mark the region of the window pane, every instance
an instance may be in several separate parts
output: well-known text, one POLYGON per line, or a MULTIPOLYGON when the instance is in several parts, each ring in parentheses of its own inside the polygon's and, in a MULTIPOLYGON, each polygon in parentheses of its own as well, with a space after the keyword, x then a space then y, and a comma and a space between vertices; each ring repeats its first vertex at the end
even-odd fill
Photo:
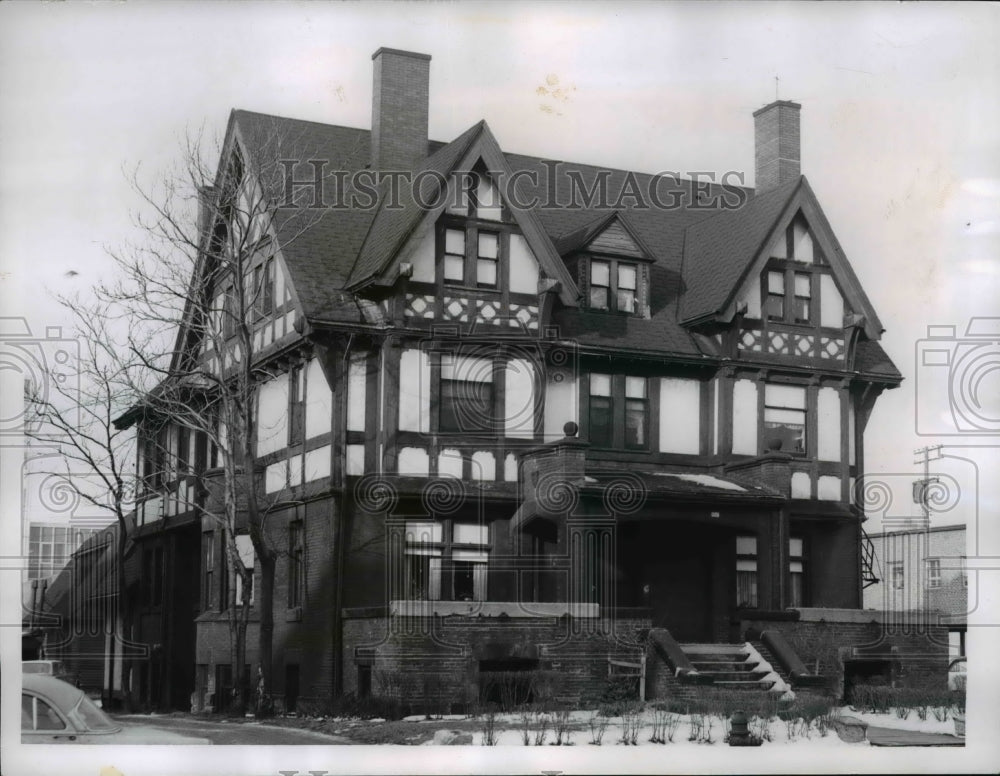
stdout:
POLYGON ((453 567, 454 593, 453 598, 457 601, 470 601, 474 600, 474 564, 466 561, 453 561, 453 567))
POLYGON ((774 441, 781 441, 779 450, 785 452, 805 452, 804 425, 804 412, 803 419, 800 424, 770 422, 765 414, 765 446, 774 441))
POLYGON ((590 291, 590 307, 597 309, 608 309, 609 289, 606 287, 592 285, 590 291))
POLYGON ((765 405, 772 407, 781 407, 805 410, 806 406, 806 391, 804 387, 769 384, 765 388, 765 405))
POLYGON ((795 288, 794 292, 796 296, 807 297, 807 298, 811 296, 810 283, 810 275, 803 273, 795 273, 794 278, 795 284, 795 288))
POLYGON ((607 262, 593 261, 591 264, 591 285, 610 286, 610 266, 607 262))
POLYGON ((467 357, 448 354, 443 354, 441 362, 441 373, 442 379, 459 381, 482 382, 488 383, 493 381, 493 361, 489 359, 467 357))
POLYGON ((457 432, 490 432, 493 428, 493 392, 491 383, 481 382, 442 380, 441 385, 440 425, 442 431, 457 432))
POLYGON ((625 432, 625 446, 631 448, 643 448, 647 447, 646 430, 646 423, 647 413, 645 400, 628 399, 626 403, 625 432))
POLYGON ((465 231, 448 229, 445 233, 445 252, 449 254, 458 254, 464 256, 465 252, 465 231))
POLYGON ((478 252, 479 257, 486 258, 496 258, 498 255, 498 235, 491 233, 479 233, 478 240, 479 243, 478 252))
POLYGON ((617 310, 620 312, 634 313, 636 309, 635 300, 635 292, 630 290, 623 290, 619 289, 617 293, 617 310))
POLYGON ((642 377, 630 377, 626 377, 625 388, 625 395, 629 398, 646 398, 646 379, 642 377))
POLYGON ((460 544, 477 544, 481 545, 488 544, 488 525, 456 523, 453 527, 453 542, 460 544))
POLYGON ((464 278, 464 257, 458 256, 446 255, 444 262, 444 279, 450 281, 456 281, 461 282, 464 278))
POLYGON ((493 259, 486 259, 480 258, 477 262, 477 285, 484 286, 496 287, 497 283, 497 262, 493 259))
POLYGON ((736 551, 738 555, 756 555, 757 539, 753 536, 739 536, 736 540, 736 551))
POLYGON ((789 555, 792 557, 801 557, 803 554, 803 539, 799 538, 790 538, 789 543, 789 555))
POLYGON ((769 295, 766 300, 766 304, 765 311, 768 318, 780 320, 784 319, 784 296, 769 295))
POLYGON ((441 523, 435 522, 415 522, 407 521, 405 525, 405 536, 407 544, 440 544, 443 540, 443 527, 441 523))
POLYGON ((800 561, 791 561, 789 565, 790 571, 793 573, 802 573, 803 569, 803 563, 800 561))
POLYGON ((774 294, 784 294, 785 290, 784 277, 784 273, 777 271, 770 271, 768 274, 768 292, 774 294))
POLYGON ((610 381, 610 376, 598 374, 590 374, 590 396, 611 396, 610 381))
POLYGON ((606 447, 612 445, 611 404, 611 399, 598 396, 592 396, 590 402, 590 442, 594 445, 606 447))
POLYGON ((793 573, 790 575, 789 598, 789 605, 792 607, 799 607, 804 605, 804 575, 800 573, 793 573))
POLYGON ((637 273, 635 265, 621 264, 618 267, 618 285, 619 289, 624 289, 635 290, 637 273))
POLYGON ((795 318, 796 322, 804 323, 810 321, 810 304, 809 299, 800 297, 795 297, 795 306, 794 304, 795 318))

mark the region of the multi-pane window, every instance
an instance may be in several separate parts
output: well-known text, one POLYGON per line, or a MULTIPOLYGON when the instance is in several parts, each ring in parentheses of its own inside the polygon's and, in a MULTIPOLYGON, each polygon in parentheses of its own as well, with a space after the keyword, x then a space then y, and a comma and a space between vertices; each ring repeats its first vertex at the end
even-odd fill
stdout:
POLYGON ((589 440, 592 445, 600 447, 622 447, 634 450, 644 450, 649 448, 649 406, 647 381, 644 377, 591 374, 589 380, 589 440), (622 429, 619 435, 616 439, 616 429, 622 429))
POLYGON ((214 531, 204 532, 202 538, 203 572, 203 611, 213 609, 213 597, 215 582, 216 550, 215 535, 214 531))
POLYGON ((648 415, 647 382, 644 377, 625 377, 625 447, 629 449, 646 449, 648 445, 648 415))
POLYGON ((444 524, 433 522, 407 522, 405 528, 404 562, 402 572, 404 595, 410 600, 486 601, 489 540, 488 527, 480 524, 455 522, 448 533, 444 524))
POLYGON ((29 563, 29 579, 40 579, 55 574, 69 561, 70 557, 97 529, 80 529, 67 526, 34 524, 30 526, 28 551, 29 563))
POLYGON ((893 589, 899 590, 904 588, 904 564, 900 561, 889 563, 891 585, 893 589))
POLYGON ((927 588, 939 588, 941 585, 941 559, 933 558, 927 560, 927 588))
MULTIPOLYGON (((245 570, 248 583, 248 601, 252 606, 254 599, 254 588, 253 584, 255 561, 255 554, 251 538, 247 533, 235 536, 236 549, 245 570)), ((243 599, 243 577, 237 574, 235 578, 236 604, 241 607, 243 599)))
POLYGON ((440 375, 440 417, 439 424, 441 432, 490 433, 494 430, 494 365, 492 359, 466 357, 442 353, 440 375))
POLYGON ((302 366, 293 366, 289 372, 289 446, 302 443, 304 436, 305 410, 305 383, 302 366))
POLYGON ((611 387, 611 379, 610 375, 590 374, 590 383, 589 441, 593 446, 610 447, 613 443, 613 401, 611 387))
POLYGON ((742 608, 756 608, 758 604, 758 579, 757 540, 755 536, 737 536, 736 541, 736 591, 737 607, 742 608))
POLYGON ((304 533, 302 521, 298 520, 289 523, 288 538, 289 543, 288 552, 288 609, 302 606, 304 600, 305 586, 304 561, 304 533))
POLYGON ((805 596, 804 539, 792 537, 789 541, 789 607, 800 607, 805 605, 805 596))
POLYGON ((592 259, 590 263, 590 305, 591 309, 608 310, 632 314, 638 311, 638 266, 633 263, 622 262, 614 260, 592 259))
POLYGON ((476 270, 476 286, 487 288, 496 288, 498 284, 499 242, 499 234, 481 231, 478 235, 478 250, 476 270))
POLYGON ((764 414, 763 423, 764 428, 763 441, 766 450, 775 439, 781 443, 780 451, 803 454, 806 450, 806 391, 804 387, 767 384, 765 388, 764 414))
POLYGON ((466 231, 457 229, 445 229, 444 262, 443 261, 444 281, 447 283, 464 284, 465 277, 466 231))

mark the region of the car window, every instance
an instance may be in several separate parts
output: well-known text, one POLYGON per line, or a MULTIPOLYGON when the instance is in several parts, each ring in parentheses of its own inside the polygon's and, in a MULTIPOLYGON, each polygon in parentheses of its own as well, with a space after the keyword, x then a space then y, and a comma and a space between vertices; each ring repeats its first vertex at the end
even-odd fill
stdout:
POLYGON ((22 693, 22 730, 61 730, 65 728, 65 723, 53 708, 43 700, 37 697, 22 693))
POLYGON ((88 697, 84 695, 70 713, 71 718, 83 729, 95 732, 109 732, 119 729, 119 725, 115 723, 88 697))

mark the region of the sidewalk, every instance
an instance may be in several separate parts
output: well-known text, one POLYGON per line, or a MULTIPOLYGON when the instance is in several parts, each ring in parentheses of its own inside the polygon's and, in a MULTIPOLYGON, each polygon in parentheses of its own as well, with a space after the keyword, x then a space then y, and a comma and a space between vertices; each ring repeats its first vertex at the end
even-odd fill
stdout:
POLYGON ((867 736, 871 746, 965 746, 965 739, 953 735, 902 730, 868 725, 867 736))

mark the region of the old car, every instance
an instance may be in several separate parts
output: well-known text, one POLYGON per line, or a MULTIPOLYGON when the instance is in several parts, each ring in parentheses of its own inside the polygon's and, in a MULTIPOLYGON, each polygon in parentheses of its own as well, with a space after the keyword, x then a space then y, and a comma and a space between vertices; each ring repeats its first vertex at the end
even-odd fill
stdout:
POLYGON ((107 716, 83 691, 66 682, 48 675, 27 673, 22 675, 21 736, 22 743, 62 744, 66 743, 119 745, 128 744, 178 744, 187 745, 212 743, 207 739, 192 737, 157 729, 147 725, 123 725, 107 716))
POLYGON ((63 661, 59 660, 28 660, 22 662, 22 673, 27 674, 40 674, 52 676, 63 680, 71 684, 78 684, 78 678, 74 673, 70 672, 63 661))

